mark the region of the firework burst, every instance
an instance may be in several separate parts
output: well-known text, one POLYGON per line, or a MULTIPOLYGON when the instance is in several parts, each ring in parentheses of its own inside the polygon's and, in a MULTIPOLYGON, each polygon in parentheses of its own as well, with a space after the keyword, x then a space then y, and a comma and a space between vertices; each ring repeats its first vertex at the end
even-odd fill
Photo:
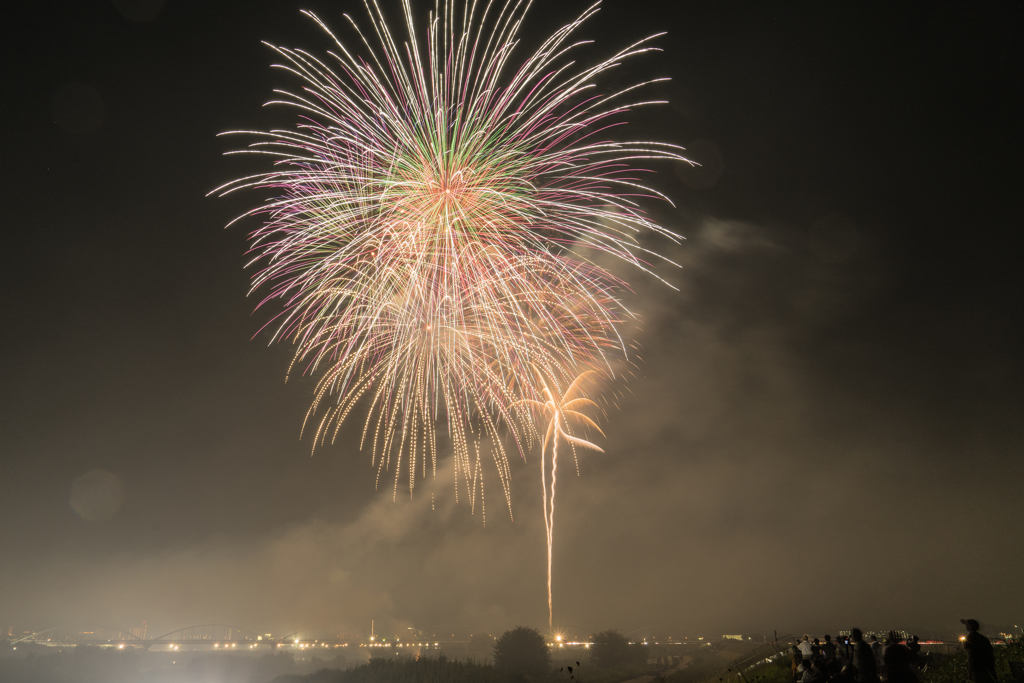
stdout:
POLYGON ((590 67, 578 67, 570 57, 584 43, 573 38, 579 26, 597 11, 597 4, 555 33, 522 61, 516 59, 522 21, 530 3, 517 0, 436 4, 421 26, 409 1, 402 0, 403 28, 394 30, 374 0, 370 0, 368 32, 346 15, 357 39, 351 49, 316 16, 306 12, 334 41, 334 48, 321 58, 303 50, 271 46, 302 86, 273 101, 299 111, 298 124, 290 130, 237 131, 257 137, 243 153, 265 154, 275 161, 271 170, 223 185, 221 194, 248 187, 271 191, 270 200, 244 215, 262 219, 252 234, 253 288, 281 307, 271 322, 275 339, 296 345, 293 370, 318 376, 318 386, 303 429, 313 432, 313 447, 333 439, 357 405, 368 408, 361 437, 379 474, 394 471, 394 493, 406 472, 410 493, 418 478, 436 473, 439 431, 447 434, 454 449, 456 495, 461 487, 473 502, 484 499, 480 445, 486 443, 511 514, 508 447, 525 455, 537 440, 554 448, 551 485, 545 484, 545 519, 550 543, 558 439, 570 439, 557 389, 593 372, 612 377, 614 361, 626 353, 617 327, 631 315, 619 298, 626 285, 593 260, 606 254, 647 272, 659 257, 641 247, 638 236, 645 231, 676 237, 640 212, 639 199, 662 196, 638 181, 639 167, 651 159, 685 161, 678 147, 655 142, 620 142, 609 133, 628 111, 647 102, 630 100, 638 85, 603 95, 594 82, 625 59, 654 49, 647 38, 590 67), (541 439, 535 407, 554 421, 541 439))

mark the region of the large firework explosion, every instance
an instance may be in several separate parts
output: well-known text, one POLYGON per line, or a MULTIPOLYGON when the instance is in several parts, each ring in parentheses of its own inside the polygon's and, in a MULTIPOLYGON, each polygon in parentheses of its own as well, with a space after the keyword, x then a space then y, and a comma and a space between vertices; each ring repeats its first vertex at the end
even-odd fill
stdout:
POLYGON ((653 49, 646 38, 594 66, 580 68, 571 60, 576 29, 597 11, 597 4, 556 32, 513 69, 522 22, 531 3, 515 0, 435 4, 421 30, 409 0, 402 0, 404 26, 400 38, 371 0, 369 33, 346 15, 361 47, 350 50, 316 15, 305 13, 332 38, 336 49, 319 58, 303 50, 272 46, 302 87, 275 100, 300 112, 294 130, 238 131, 258 137, 244 152, 266 154, 275 160, 273 170, 226 184, 221 193, 249 187, 271 190, 272 199, 244 215, 263 219, 252 235, 253 262, 260 264, 252 286, 264 293, 260 305, 278 302, 274 338, 296 345, 293 368, 320 380, 303 428, 313 432, 313 447, 333 439, 356 405, 368 407, 361 437, 379 474, 394 471, 394 496, 405 471, 411 493, 418 478, 436 474, 439 430, 448 433, 454 455, 455 487, 483 508, 483 450, 490 453, 511 515, 509 447, 524 455, 540 440, 549 566, 558 440, 574 446, 594 446, 580 437, 597 426, 577 409, 597 405, 582 395, 581 377, 614 377, 614 365, 627 348, 618 328, 631 315, 619 297, 626 285, 594 261, 609 255, 647 272, 658 256, 641 247, 638 237, 646 230, 676 238, 639 211, 638 199, 662 196, 638 181, 639 165, 650 159, 681 160, 680 147, 654 142, 621 142, 609 137, 625 113, 645 103, 629 100, 640 84, 612 93, 598 91, 596 79, 628 58, 653 49))

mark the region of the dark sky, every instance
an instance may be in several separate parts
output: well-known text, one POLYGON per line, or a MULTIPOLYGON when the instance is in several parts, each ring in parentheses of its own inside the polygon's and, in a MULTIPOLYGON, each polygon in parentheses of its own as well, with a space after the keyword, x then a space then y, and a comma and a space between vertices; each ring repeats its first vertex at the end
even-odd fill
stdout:
MULTIPOLYGON (((655 626, 668 635, 823 631, 849 627, 953 630, 962 616, 995 625, 1018 623, 1024 602, 1021 493, 1024 482, 1020 256, 1021 205, 1021 4, 981 9, 965 4, 751 3, 612 0, 581 34, 598 40, 597 56, 664 29, 663 53, 633 61, 611 83, 665 75, 674 80, 653 90, 672 103, 637 117, 630 132, 685 145, 702 169, 659 167, 655 182, 679 207, 651 205, 654 215, 688 238, 680 247, 654 242, 684 266, 664 272, 679 292, 634 273, 644 359, 605 424, 607 454, 584 458, 580 476, 562 479, 556 523, 555 622, 587 631, 655 626)), ((206 198, 212 188, 254 169, 217 132, 270 126, 291 116, 261 108, 274 87, 291 86, 260 40, 321 51, 329 42, 298 10, 308 7, 337 27, 343 11, 364 17, 359 2, 165 2, 84 2, 40 4, 4 20, 3 285, 0 399, 0 626, 45 627, 75 619, 129 628, 146 619, 156 631, 212 621, 263 629, 367 630, 371 618, 392 628, 452 623, 494 631, 519 623, 545 626, 544 549, 535 460, 514 462, 513 521, 503 513, 495 484, 485 529, 465 504, 455 506, 448 477, 419 488, 413 501, 375 493, 369 458, 350 437, 311 456, 297 432, 314 388, 310 380, 284 382, 290 348, 267 346, 243 270, 248 224, 223 227, 259 197, 206 198)), ((532 14, 534 40, 586 5, 540 0, 532 14)))

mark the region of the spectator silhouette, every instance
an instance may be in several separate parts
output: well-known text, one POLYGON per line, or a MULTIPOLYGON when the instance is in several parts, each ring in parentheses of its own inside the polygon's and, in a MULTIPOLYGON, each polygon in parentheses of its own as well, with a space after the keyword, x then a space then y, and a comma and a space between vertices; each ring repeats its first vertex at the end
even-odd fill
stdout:
POLYGON ((813 655, 812 644, 811 646, 809 635, 804 634, 803 638, 799 643, 799 648, 802 655, 805 659, 811 659, 813 655))
POLYGON ((840 671, 829 679, 828 683, 856 683, 855 675, 850 666, 844 666, 840 671))
POLYGON ((879 642, 876 636, 872 635, 870 644, 871 650, 875 658, 876 667, 880 667, 882 663, 882 646, 879 642))
POLYGON ((921 647, 918 636, 914 635, 906 644, 912 656, 912 660, 916 662, 920 659, 921 651, 921 647))
POLYGON ((856 670, 856 683, 875 683, 879 682, 875 657, 871 647, 863 639, 863 635, 860 629, 854 628, 851 632, 851 638, 853 651, 852 656, 853 665, 856 670))
POLYGON ((821 646, 822 654, 827 661, 834 662, 837 657, 837 650, 836 645, 832 643, 830 635, 826 634, 824 637, 825 641, 821 646))
POLYGON ((837 643, 837 658, 841 668, 845 668, 852 665, 851 658, 849 638, 840 636, 837 643))
POLYGON ((968 633, 964 640, 964 647, 968 655, 968 668, 969 680, 975 683, 996 683, 994 655, 990 641, 979 632, 980 625, 975 619, 961 619, 961 623, 967 627, 968 633))
POLYGON ((890 632, 889 641, 883 653, 883 660, 887 683, 916 683, 917 679, 911 665, 913 657, 910 650, 899 641, 898 633, 890 632))
POLYGON ((805 670, 801 679, 801 683, 824 683, 826 676, 822 664, 819 660, 812 660, 809 664, 805 664, 805 670))

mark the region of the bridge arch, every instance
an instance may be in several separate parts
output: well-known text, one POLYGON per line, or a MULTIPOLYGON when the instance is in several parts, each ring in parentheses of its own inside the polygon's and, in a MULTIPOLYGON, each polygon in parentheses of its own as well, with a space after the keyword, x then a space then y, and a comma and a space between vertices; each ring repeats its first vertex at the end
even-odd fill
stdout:
POLYGON ((188 640, 199 642, 214 642, 218 640, 235 641, 243 640, 255 642, 261 634, 247 628, 226 624, 199 624, 174 630, 148 640, 146 642, 156 643, 169 641, 188 640))

